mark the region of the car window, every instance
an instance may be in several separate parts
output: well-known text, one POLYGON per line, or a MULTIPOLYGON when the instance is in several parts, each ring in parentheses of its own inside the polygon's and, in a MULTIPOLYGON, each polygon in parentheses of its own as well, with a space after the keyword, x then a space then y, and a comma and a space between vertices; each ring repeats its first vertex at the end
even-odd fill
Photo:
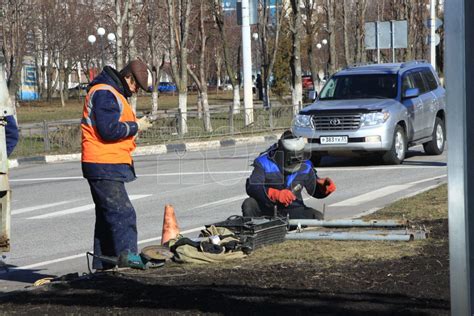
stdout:
POLYGON ((410 78, 414 84, 414 87, 419 89, 420 94, 424 94, 424 93, 428 92, 428 87, 426 86, 420 71, 416 71, 409 74, 410 78))
POLYGON ((422 75, 428 85, 430 91, 434 90, 438 88, 438 83, 431 70, 427 69, 426 69, 422 71, 422 75))
POLYGON ((397 95, 397 74, 371 74, 367 75, 363 74, 357 75, 338 76, 331 78, 322 90, 320 100, 335 99, 352 99, 375 98, 395 98, 397 95))
POLYGON ((406 74, 403 76, 402 85, 402 93, 409 89, 415 88, 413 82, 408 74, 406 74))

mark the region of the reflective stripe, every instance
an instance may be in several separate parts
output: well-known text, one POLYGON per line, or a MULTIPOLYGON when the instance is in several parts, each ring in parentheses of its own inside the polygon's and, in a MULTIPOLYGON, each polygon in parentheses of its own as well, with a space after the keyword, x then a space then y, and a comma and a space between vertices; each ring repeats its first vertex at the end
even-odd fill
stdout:
POLYGON ((280 171, 277 165, 272 161, 268 158, 268 154, 264 154, 256 159, 256 161, 260 163, 266 173, 274 172, 278 172, 279 173, 280 171))
POLYGON ((92 100, 94 95, 97 91, 101 91, 105 90, 111 92, 114 96, 119 106, 120 111, 120 115, 122 115, 123 111, 123 104, 119 97, 116 96, 115 92, 116 90, 112 87, 108 86, 104 86, 100 88, 96 90, 95 90, 89 95, 87 107, 88 116, 90 117, 92 112, 93 104, 92 100))
POLYGON ((129 124, 127 122, 123 122, 125 125, 127 129, 126 136, 129 136, 130 132, 131 129, 129 124))

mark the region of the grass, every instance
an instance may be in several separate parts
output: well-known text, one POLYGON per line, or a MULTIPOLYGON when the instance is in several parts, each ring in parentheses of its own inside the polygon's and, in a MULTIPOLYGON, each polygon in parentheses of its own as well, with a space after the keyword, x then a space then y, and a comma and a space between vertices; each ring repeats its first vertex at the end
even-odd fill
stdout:
MULTIPOLYGON (((82 113, 84 98, 80 98, 72 98, 67 101, 65 107, 62 107, 59 99, 54 99, 50 102, 44 101, 37 101, 21 102, 20 106, 17 110, 19 124, 26 123, 34 123, 46 121, 53 121, 69 119, 80 119, 82 113)), ((220 91, 219 93, 211 92, 209 95, 209 101, 210 105, 223 105, 232 102, 232 91, 220 91)), ((160 94, 158 104, 160 110, 177 109, 178 105, 178 96, 170 94, 160 94)), ((138 97, 137 106, 137 111, 150 111, 152 103, 151 95, 138 97)), ((197 103, 197 93, 190 93, 188 96, 188 108, 195 108, 197 103)))
MULTIPOLYGON (((262 266, 275 264, 296 263, 300 262, 317 264, 321 266, 328 266, 341 263, 397 259, 403 257, 411 257, 420 255, 427 244, 442 243, 444 239, 428 239, 409 242, 367 241, 331 241, 327 240, 313 241, 290 241, 265 247, 256 251, 244 260, 246 266, 262 266)), ((403 199, 392 204, 372 215, 365 217, 365 219, 400 219, 405 218, 414 222, 424 220, 447 219, 447 186, 443 185, 439 187, 409 198, 403 199)), ((225 263, 226 268, 234 267, 237 262, 225 263)), ((220 264, 219 268, 224 267, 220 264)))

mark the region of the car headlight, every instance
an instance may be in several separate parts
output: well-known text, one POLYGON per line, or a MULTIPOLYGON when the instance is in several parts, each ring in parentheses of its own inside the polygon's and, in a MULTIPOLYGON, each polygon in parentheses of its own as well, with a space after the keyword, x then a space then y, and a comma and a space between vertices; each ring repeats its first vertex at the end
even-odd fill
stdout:
POLYGON ((361 116, 361 126, 372 126, 384 123, 387 121, 390 115, 388 112, 372 112, 370 113, 366 113, 361 116))
POLYGON ((305 115, 297 114, 294 120, 294 126, 297 127, 311 127, 311 116, 309 115, 305 115))

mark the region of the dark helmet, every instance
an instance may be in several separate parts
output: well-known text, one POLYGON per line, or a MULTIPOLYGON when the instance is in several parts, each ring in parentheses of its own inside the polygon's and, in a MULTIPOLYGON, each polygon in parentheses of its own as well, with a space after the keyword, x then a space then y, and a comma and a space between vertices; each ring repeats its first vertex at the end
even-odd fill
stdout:
POLYGON ((283 133, 278 142, 277 148, 275 154, 275 159, 278 164, 282 167, 285 172, 291 173, 295 172, 301 168, 301 164, 308 158, 304 150, 305 146, 305 142, 304 138, 295 136, 289 129, 283 133))

